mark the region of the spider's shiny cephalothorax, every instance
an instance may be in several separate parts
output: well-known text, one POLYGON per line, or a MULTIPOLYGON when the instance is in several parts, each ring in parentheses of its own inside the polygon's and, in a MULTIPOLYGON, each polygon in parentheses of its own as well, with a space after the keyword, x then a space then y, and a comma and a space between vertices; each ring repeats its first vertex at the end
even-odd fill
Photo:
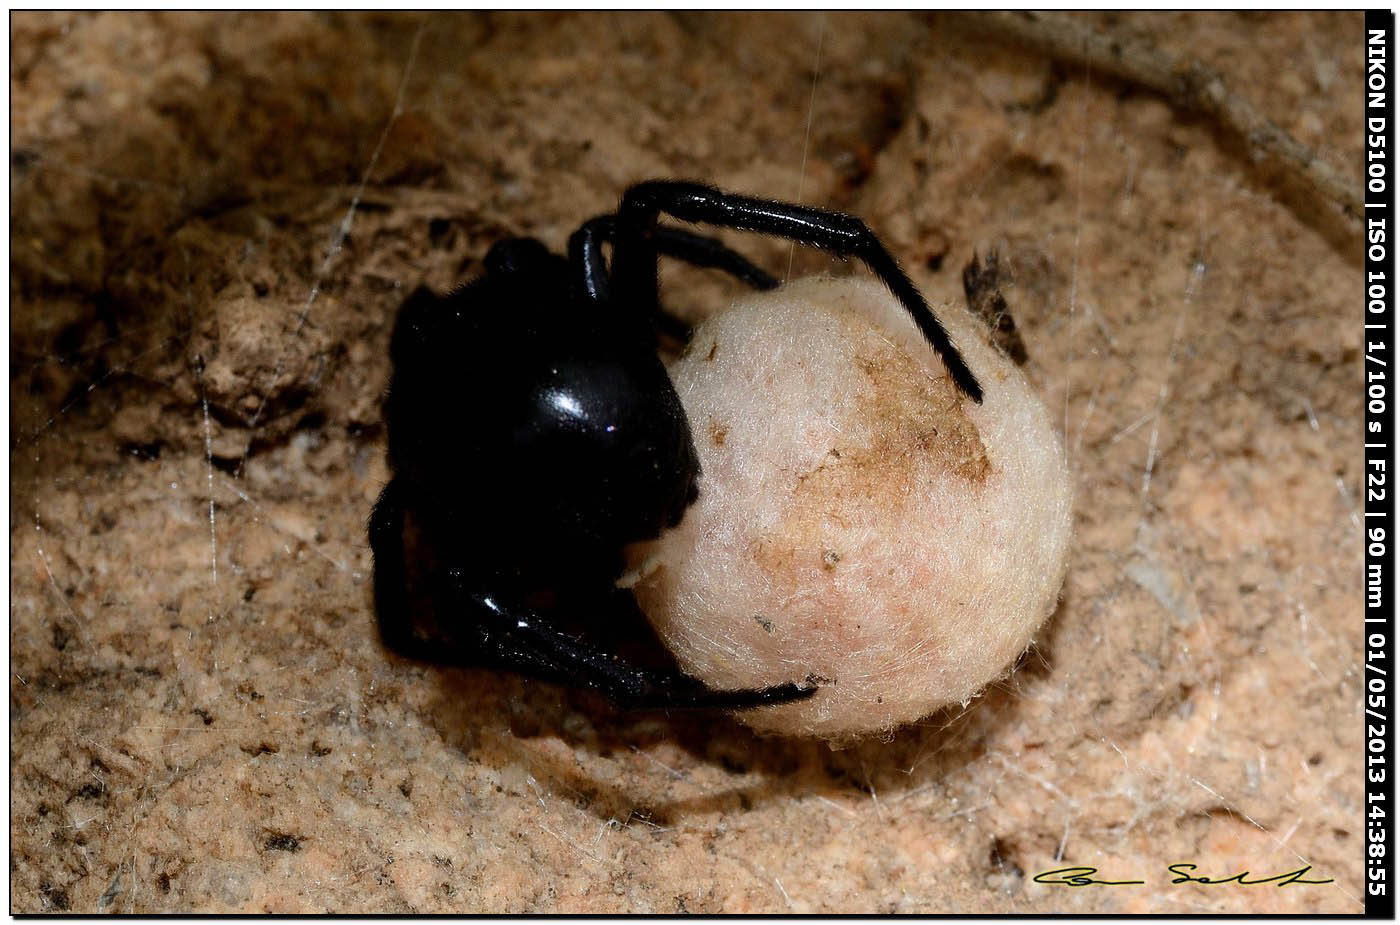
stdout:
POLYGON ((591 688, 625 706, 745 708, 809 697, 815 687, 790 684, 752 690, 715 691, 674 669, 644 668, 579 640, 561 627, 606 620, 632 602, 613 586, 622 569, 621 548, 677 524, 696 495, 699 464, 686 415, 656 351, 658 332, 685 335, 685 326, 661 311, 656 293, 659 254, 724 271, 758 289, 774 289, 776 280, 716 240, 657 224, 658 215, 777 235, 865 261, 909 312, 964 396, 980 403, 982 389, 913 284, 865 225, 853 217, 796 205, 738 197, 699 184, 657 181, 633 186, 616 213, 592 219, 572 236, 567 259, 529 238, 498 242, 487 255, 485 275, 442 298, 418 289, 402 307, 391 344, 393 375, 386 404, 392 479, 375 506, 370 525, 378 616, 385 643, 402 654, 444 663, 504 668, 542 679, 591 688), (613 246, 611 265, 601 255, 605 241, 613 246))

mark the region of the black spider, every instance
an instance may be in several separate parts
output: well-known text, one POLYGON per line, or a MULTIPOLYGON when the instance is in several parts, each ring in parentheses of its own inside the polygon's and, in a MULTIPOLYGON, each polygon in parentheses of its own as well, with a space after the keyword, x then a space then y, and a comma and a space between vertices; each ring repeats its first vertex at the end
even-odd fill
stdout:
POLYGON ((729 194, 695 183, 656 181, 630 187, 616 213, 591 219, 570 238, 567 260, 527 237, 497 242, 485 256, 486 274, 442 298, 420 288, 402 307, 392 339, 393 374, 386 402, 391 479, 374 508, 368 528, 375 566, 375 598, 383 641, 402 655, 448 664, 499 668, 554 682, 591 688, 624 707, 704 707, 738 709, 801 699, 816 690, 809 684, 717 692, 676 670, 644 667, 578 638, 566 628, 622 618, 636 603, 614 584, 622 569, 621 548, 678 524, 696 495, 700 469, 688 420, 656 351, 659 330, 685 335, 685 325, 663 312, 658 303, 657 255, 720 269, 757 289, 773 289, 777 280, 716 240, 658 224, 658 214, 787 238, 866 262, 908 310, 967 397, 980 403, 982 390, 914 285, 863 222, 844 214, 729 194), (612 244, 611 267, 602 256, 603 243, 612 244))

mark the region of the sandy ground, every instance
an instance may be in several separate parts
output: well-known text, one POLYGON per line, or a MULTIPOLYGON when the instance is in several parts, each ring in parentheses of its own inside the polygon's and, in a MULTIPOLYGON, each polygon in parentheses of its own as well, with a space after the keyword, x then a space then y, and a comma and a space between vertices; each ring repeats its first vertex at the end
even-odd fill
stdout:
MULTIPOLYGON (((1358 912, 1362 909, 1359 222, 1251 153, 1251 143, 1126 81, 989 36, 967 18, 906 15, 17 15, 12 16, 11 905, 12 911, 643 912, 1358 912), (531 233, 557 249, 580 220, 610 208, 630 181, 672 175, 856 212, 878 230, 933 300, 960 300, 959 269, 996 246, 1014 275, 1006 293, 1031 356, 1026 369, 1062 422, 1079 487, 1076 545, 1062 605, 1017 673, 973 703, 882 740, 838 751, 818 743, 757 737, 724 717, 619 713, 590 696, 483 671, 429 669, 386 655, 375 640, 363 522, 386 475, 379 408, 391 321, 404 293, 421 282, 442 290, 473 273, 493 239, 531 233), (1311 869, 1315 885, 1172 884, 1166 865, 1183 861, 1214 877, 1311 869), (1073 888, 1034 882, 1035 874, 1074 864, 1143 885, 1073 888)), ((1360 185, 1360 14, 1094 16, 1075 21, 1218 69, 1231 90, 1360 185)), ((694 272, 667 272, 667 300, 691 314, 722 304, 732 289, 694 272)), ((736 237, 755 258, 784 270, 786 245, 736 237)), ((823 256, 799 251, 792 273, 846 272, 823 256)))

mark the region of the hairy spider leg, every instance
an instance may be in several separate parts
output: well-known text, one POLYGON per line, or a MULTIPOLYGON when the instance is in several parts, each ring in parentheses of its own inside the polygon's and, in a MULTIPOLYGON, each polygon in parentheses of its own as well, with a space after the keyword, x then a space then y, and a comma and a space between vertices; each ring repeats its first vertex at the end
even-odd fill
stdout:
POLYGON ((832 252, 841 257, 856 257, 866 264, 901 303, 943 361, 958 388, 976 403, 982 403, 982 388, 925 300, 895 259, 863 221, 847 214, 788 203, 768 201, 727 193, 702 184, 678 181, 651 181, 635 185, 625 192, 618 212, 611 281, 621 299, 642 306, 655 306, 658 300, 657 257, 661 247, 657 218, 663 212, 677 219, 773 235, 832 252))
MULTIPOLYGON (((681 229, 658 225, 654 234, 658 253, 705 269, 719 269, 755 289, 769 291, 781 285, 777 279, 716 238, 700 235, 681 229)), ((608 267, 602 255, 602 243, 614 243, 616 236, 616 214, 604 214, 596 217, 583 224, 569 239, 569 259, 575 274, 575 284, 580 287, 583 297, 596 305, 607 302, 610 295, 608 267)), ((691 334, 691 325, 665 311, 657 301, 654 318, 661 333, 686 342, 691 334)))
POLYGON ((505 669, 536 679, 592 689, 621 707, 636 709, 696 708, 736 710, 790 702, 812 696, 816 686, 785 684, 761 689, 711 690, 700 681, 677 671, 657 670, 631 665, 619 656, 594 648, 552 627, 550 621, 526 606, 462 584, 459 571, 450 569, 441 578, 449 586, 445 595, 460 614, 448 616, 455 624, 451 633, 419 634, 408 597, 409 576, 405 561, 403 492, 395 479, 384 489, 371 514, 369 535, 375 562, 374 590, 380 631, 385 645, 404 657, 446 665, 505 669))

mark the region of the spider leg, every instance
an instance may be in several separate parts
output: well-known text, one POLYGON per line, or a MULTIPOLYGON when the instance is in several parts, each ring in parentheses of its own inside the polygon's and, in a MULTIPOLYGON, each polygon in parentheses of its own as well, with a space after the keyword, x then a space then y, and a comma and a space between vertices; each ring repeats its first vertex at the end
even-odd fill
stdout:
POLYGON ((432 650, 431 643, 421 626, 421 621, 414 621, 410 590, 410 550, 405 531, 406 492, 400 479, 395 478, 383 489, 370 515, 368 533, 373 559, 373 589, 376 615, 382 640, 388 648, 408 658, 430 658, 432 650))
POLYGON ((780 285, 780 281, 716 238, 693 233, 683 229, 658 225, 656 239, 659 252, 664 256, 682 260, 697 267, 719 269, 755 289, 762 290, 775 289, 780 285))
POLYGON ((684 221, 710 224, 773 235, 823 249, 842 257, 855 257, 863 261, 899 300, 942 359, 958 388, 976 403, 982 402, 982 389, 949 336, 920 293, 892 255, 862 221, 846 214, 788 203, 768 201, 726 193, 702 184, 676 181, 652 181, 635 185, 625 193, 618 211, 612 280, 625 301, 646 306, 657 303, 656 259, 661 247, 657 218, 662 212, 684 221))
POLYGON ((405 502, 405 489, 396 478, 384 489, 371 515, 369 534, 374 557, 375 599, 382 639, 388 648, 405 657, 446 665, 501 668, 542 680, 591 689, 625 708, 700 708, 736 710, 803 699, 816 691, 815 686, 787 684, 758 689, 716 691, 679 671, 639 667, 555 629, 546 617, 501 595, 476 590, 460 570, 435 563, 405 502))
POLYGON ((559 258, 551 254, 543 244, 536 239, 524 237, 502 239, 494 243, 485 256, 483 262, 488 272, 499 274, 526 272, 539 272, 551 262, 557 262, 559 258))
POLYGON ((490 634, 489 648, 496 666, 541 680, 590 688, 621 707, 632 709, 697 708, 737 710, 804 699, 815 692, 815 686, 787 684, 758 689, 716 690, 706 687, 703 682, 675 670, 643 668, 555 629, 550 621, 526 607, 511 604, 492 595, 466 591, 460 595, 461 604, 483 620, 484 633, 490 634))
MULTIPOLYGON (((718 269, 755 289, 770 290, 780 286, 780 281, 716 238, 693 233, 683 229, 658 225, 654 231, 658 254, 681 260, 701 268, 718 269)), ((616 240, 616 215, 606 214, 590 219, 570 237, 569 254, 571 263, 582 271, 580 275, 585 292, 592 301, 604 301, 608 293, 607 267, 601 253, 601 245, 616 240)))
MULTIPOLYGON (((770 290, 778 287, 780 281, 716 238, 696 234, 683 229, 658 225, 654 231, 658 254, 681 260, 697 267, 720 270, 755 289, 770 290)), ((570 237, 569 258, 585 297, 596 304, 606 301, 610 293, 608 270, 601 251, 602 243, 612 243, 616 237, 616 216, 608 213, 589 220, 570 237)), ((658 302, 655 317, 663 333, 682 341, 689 340, 690 325, 662 310, 658 302)))

